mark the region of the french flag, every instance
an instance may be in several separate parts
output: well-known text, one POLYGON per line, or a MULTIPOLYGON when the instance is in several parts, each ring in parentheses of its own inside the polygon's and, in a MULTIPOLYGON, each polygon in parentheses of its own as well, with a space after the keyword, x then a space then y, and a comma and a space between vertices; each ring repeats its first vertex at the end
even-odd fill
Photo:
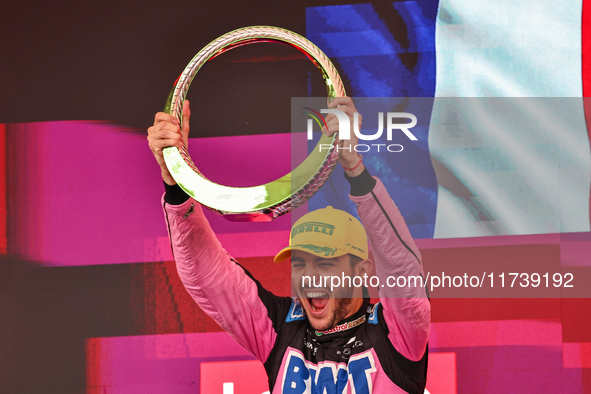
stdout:
MULTIPOLYGON (((460 0, 424 0, 315 7, 307 8, 307 38, 316 44, 333 60, 354 97, 433 97, 429 126, 419 132, 419 142, 406 145, 403 153, 367 154, 364 160, 371 172, 382 179, 404 215, 415 238, 443 238, 576 232, 589 232, 589 192, 591 168, 589 136, 585 116, 585 94, 591 85, 587 71, 590 35, 584 23, 591 13, 581 0, 520 2, 512 0, 486 1, 460 0)), ((329 182, 310 203, 312 210, 328 203, 354 212, 354 207, 337 191, 346 189, 345 180, 333 175, 329 182)))

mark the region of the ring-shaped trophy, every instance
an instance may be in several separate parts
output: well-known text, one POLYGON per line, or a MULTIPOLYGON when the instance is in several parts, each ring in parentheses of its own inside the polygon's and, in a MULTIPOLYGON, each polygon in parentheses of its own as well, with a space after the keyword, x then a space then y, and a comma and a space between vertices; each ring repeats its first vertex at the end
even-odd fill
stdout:
MULTIPOLYGON (((303 204, 314 195, 328 178, 337 163, 340 153, 337 147, 337 132, 332 137, 322 136, 317 146, 303 162, 290 173, 269 183, 251 187, 229 187, 212 182, 201 173, 190 157, 185 145, 180 149, 172 146, 163 150, 166 165, 172 176, 181 188, 198 202, 234 221, 269 221, 290 211, 303 204), (320 151, 319 144, 333 144, 334 149, 320 151)), ((304 53, 316 66, 321 72, 327 87, 327 94, 330 99, 345 96, 345 91, 340 77, 331 61, 318 47, 304 37, 285 29, 266 26, 254 26, 234 30, 216 39, 206 46, 192 59, 176 82, 168 97, 164 111, 175 116, 182 128, 182 108, 190 85, 198 70, 207 62, 229 50, 244 45, 261 42, 275 42, 289 45, 304 53)))

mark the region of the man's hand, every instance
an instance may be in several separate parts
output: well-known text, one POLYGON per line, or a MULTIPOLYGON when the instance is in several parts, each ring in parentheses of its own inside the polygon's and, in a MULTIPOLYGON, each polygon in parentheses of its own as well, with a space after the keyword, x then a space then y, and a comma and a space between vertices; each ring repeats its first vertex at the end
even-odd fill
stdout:
MULTIPOLYGON (((328 108, 335 108, 347 114, 350 120, 351 129, 350 134, 351 138, 348 140, 343 140, 343 145, 341 149, 341 155, 339 161, 349 176, 353 177, 362 173, 365 168, 361 161, 361 156, 354 150, 358 143, 358 139, 353 130, 353 125, 354 113, 357 111, 350 97, 336 97, 328 104, 328 108)), ((325 119, 328 127, 328 131, 323 127, 323 131, 327 136, 331 136, 335 133, 339 131, 339 125, 338 118, 333 114, 328 114, 325 119)), ((362 114, 358 114, 359 120, 359 130, 361 127, 362 114)))
POLYGON ((158 112, 155 116, 154 125, 148 128, 148 135, 147 139, 151 150, 155 158, 161 169, 163 181, 171 186, 176 183, 167 168, 163 156, 163 149, 169 147, 176 147, 181 148, 183 145, 188 147, 188 143, 190 111, 189 101, 185 100, 183 107, 183 130, 181 131, 178 121, 172 115, 162 112, 158 112))

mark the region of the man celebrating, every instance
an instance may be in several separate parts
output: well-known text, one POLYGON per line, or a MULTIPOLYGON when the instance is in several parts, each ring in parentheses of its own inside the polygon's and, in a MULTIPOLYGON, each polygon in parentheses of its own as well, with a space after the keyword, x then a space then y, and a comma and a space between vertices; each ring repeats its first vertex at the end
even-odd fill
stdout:
MULTIPOLYGON (((339 161, 344 168, 351 187, 350 196, 365 227, 357 219, 345 212, 329 207, 306 214, 293 225, 289 246, 278 253, 274 261, 291 260, 292 285, 297 298, 276 296, 268 291, 248 272, 226 253, 216 238, 199 205, 181 190, 168 171, 161 154, 165 147, 187 145, 190 111, 187 100, 183 109, 183 131, 171 114, 156 113, 154 125, 148 129, 149 146, 161 168, 166 191, 162 202, 179 275, 189 293, 202 309, 236 340, 263 363, 269 379, 271 393, 423 393, 426 385, 427 343, 430 327, 430 304, 423 287, 387 287, 386 277, 422 277, 423 272, 420 254, 399 211, 380 180, 371 176, 353 149, 348 150, 357 143, 356 137, 346 142, 339 161), (368 257, 368 237, 372 248, 379 285, 380 302, 372 306, 364 287, 346 283, 334 288, 329 278, 366 277, 372 272, 373 263, 368 257)), ((351 98, 335 98, 328 106, 346 112, 351 119, 356 111, 351 98)), ((338 130, 338 119, 330 113, 326 118, 327 128, 324 132, 331 135, 338 130)))

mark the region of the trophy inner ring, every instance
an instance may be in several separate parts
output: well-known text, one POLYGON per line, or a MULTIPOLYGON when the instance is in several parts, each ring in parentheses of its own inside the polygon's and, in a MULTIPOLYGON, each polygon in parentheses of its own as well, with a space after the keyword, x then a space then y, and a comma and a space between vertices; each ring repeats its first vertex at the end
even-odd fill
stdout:
MULTIPOLYGON (((339 149, 326 150, 314 149, 303 162, 289 173, 271 182, 257 186, 247 187, 229 187, 212 182, 201 173, 191 158, 185 146, 180 149, 172 146, 164 150, 164 159, 171 174, 181 188, 198 202, 232 220, 239 221, 268 221, 288 212, 304 203, 316 193, 327 179, 336 165, 339 155, 339 149)), ((285 29, 266 26, 254 26, 240 29, 227 33, 208 44, 191 60, 177 80, 168 97, 164 111, 175 116, 182 128, 182 108, 190 85, 195 75, 204 64, 223 53, 240 46, 261 42, 272 42, 290 45, 305 54, 321 72, 326 84, 328 98, 342 97, 346 95, 341 79, 329 58, 315 45, 304 37, 285 29)), ((317 144, 337 144, 336 132, 333 137, 322 136, 317 144)))

